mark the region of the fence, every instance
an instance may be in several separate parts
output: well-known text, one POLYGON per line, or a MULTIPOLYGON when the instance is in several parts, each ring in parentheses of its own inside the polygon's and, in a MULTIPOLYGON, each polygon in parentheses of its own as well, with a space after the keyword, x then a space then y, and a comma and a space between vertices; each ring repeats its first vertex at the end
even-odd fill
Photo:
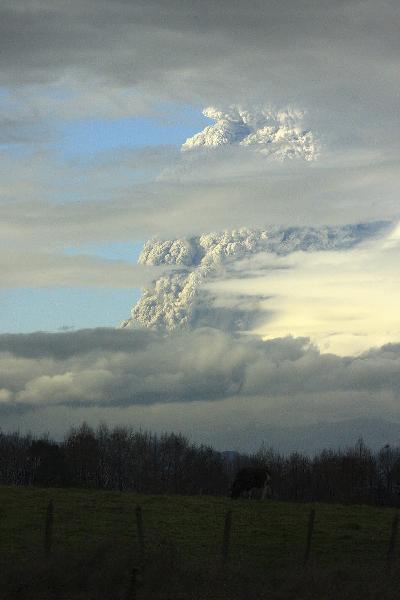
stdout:
MULTIPOLYGON (((126 590, 126 600, 133 600, 138 597, 141 573, 146 569, 147 562, 146 549, 146 524, 141 505, 137 505, 134 512, 136 519, 137 560, 131 565, 129 578, 126 590)), ((234 506, 234 510, 230 506, 221 522, 220 553, 221 566, 225 569, 231 560, 231 552, 235 537, 235 516, 239 516, 242 505, 243 500, 234 506)), ((51 561, 54 548, 55 518, 57 511, 57 505, 51 499, 47 504, 43 526, 43 554, 46 561, 51 561)), ((299 565, 306 569, 310 563, 310 559, 313 555, 313 542, 318 525, 317 514, 315 508, 311 508, 308 517, 304 522, 304 551, 302 560, 299 560, 299 565)), ((387 538, 387 550, 384 559, 388 572, 392 571, 395 560, 398 540, 398 512, 395 512, 387 538)), ((174 600, 181 600, 175 594, 174 600)), ((164 595, 165 600, 169 599, 168 595, 164 595)))

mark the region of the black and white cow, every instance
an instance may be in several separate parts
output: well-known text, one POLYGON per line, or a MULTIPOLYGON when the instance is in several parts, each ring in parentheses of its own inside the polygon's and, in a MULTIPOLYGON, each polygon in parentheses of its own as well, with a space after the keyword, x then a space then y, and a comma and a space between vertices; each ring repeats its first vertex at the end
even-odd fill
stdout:
POLYGON ((242 469, 237 473, 231 488, 231 498, 236 499, 240 497, 245 497, 252 498, 260 496, 262 500, 273 497, 272 496, 271 476, 267 468, 261 467, 248 467, 242 469))

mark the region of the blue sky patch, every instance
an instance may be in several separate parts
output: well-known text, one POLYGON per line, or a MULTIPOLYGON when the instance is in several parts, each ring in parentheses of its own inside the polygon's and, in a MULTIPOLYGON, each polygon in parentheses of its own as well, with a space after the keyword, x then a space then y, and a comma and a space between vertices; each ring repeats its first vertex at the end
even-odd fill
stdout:
POLYGON ((56 331, 68 328, 116 327, 124 318, 128 318, 132 307, 139 297, 139 291, 134 289, 84 288, 20 288, 0 292, 0 301, 2 308, 0 312, 0 333, 18 333, 30 331, 56 331))
POLYGON ((62 140, 57 144, 57 148, 63 157, 67 159, 79 156, 84 156, 119 148, 133 148, 143 146, 172 145, 181 145, 189 137, 195 134, 211 121, 202 115, 201 111, 187 107, 179 119, 173 112, 171 116, 166 115, 164 119, 144 117, 113 119, 86 119, 62 121, 57 124, 57 128, 62 140))
POLYGON ((116 260, 127 261, 136 264, 140 253, 143 247, 144 242, 103 242, 105 243, 87 244, 65 248, 64 252, 69 255, 88 255, 110 260, 116 260))

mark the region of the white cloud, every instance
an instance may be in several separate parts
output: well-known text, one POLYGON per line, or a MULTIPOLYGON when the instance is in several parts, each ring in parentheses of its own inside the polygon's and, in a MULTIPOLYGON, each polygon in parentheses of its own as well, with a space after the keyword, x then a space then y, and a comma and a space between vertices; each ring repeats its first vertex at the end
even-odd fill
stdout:
POLYGON ((290 334, 297 336, 307 335, 325 352, 335 352, 343 355, 361 352, 372 346, 394 342, 400 338, 400 317, 398 309, 400 302, 400 288, 398 274, 400 250, 398 227, 387 235, 368 241, 346 251, 324 252, 298 252, 282 257, 272 255, 259 254, 236 265, 238 277, 222 282, 214 281, 209 284, 210 293, 219 294, 221 303, 235 295, 269 298, 259 301, 268 316, 263 323, 259 323, 254 332, 269 339, 290 334))

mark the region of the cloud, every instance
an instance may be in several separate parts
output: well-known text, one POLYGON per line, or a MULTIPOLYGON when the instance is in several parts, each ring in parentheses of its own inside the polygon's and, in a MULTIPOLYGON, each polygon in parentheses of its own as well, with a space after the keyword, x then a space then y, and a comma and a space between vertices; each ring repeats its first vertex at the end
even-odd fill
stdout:
POLYGON ((232 3, 224 1, 219 3, 195 1, 183 8, 181 2, 169 2, 168 9, 158 0, 128 2, 97 3, 92 0, 74 0, 66 6, 62 3, 44 0, 34 5, 24 0, 2 2, 1 19, 2 28, 1 47, 4 67, 2 77, 4 84, 49 83, 68 77, 82 80, 84 76, 92 81, 144 88, 160 92, 161 86, 170 95, 193 98, 200 95, 228 96, 242 84, 242 93, 251 93, 250 83, 256 92, 273 88, 287 98, 306 94, 310 97, 328 95, 335 88, 342 92, 343 100, 349 101, 349 88, 360 98, 378 94, 387 94, 397 65, 399 44, 397 36, 398 11, 393 1, 382 2, 378 8, 372 1, 357 3, 303 1, 294 6, 292 1, 260 3, 256 0, 232 3), (370 82, 379 79, 380 89, 371 89, 370 82), (363 80, 368 72, 370 80, 363 80))
POLYGON ((152 341, 158 339, 156 335, 147 331, 136 331, 131 335, 119 330, 103 328, 85 329, 77 331, 58 333, 38 332, 19 334, 0 334, 0 354, 12 354, 15 358, 34 359, 39 361, 44 358, 48 358, 59 361, 93 353, 106 352, 110 353, 127 352, 132 352, 140 347, 145 348, 152 341))
MULTIPOLYGON (((252 329, 257 321, 263 318, 259 302, 250 302, 245 290, 230 296, 230 305, 220 306, 205 284, 228 276, 233 268, 234 276, 238 274, 237 266, 242 264, 242 260, 250 256, 261 257, 261 262, 269 254, 286 255, 300 251, 324 251, 350 248, 365 238, 374 234, 384 226, 383 222, 368 225, 348 226, 340 228, 293 228, 289 229, 273 228, 263 230, 242 228, 238 230, 207 234, 187 239, 165 240, 151 240, 145 244, 139 258, 139 264, 152 266, 173 265, 179 267, 175 272, 163 274, 155 280, 153 285, 145 288, 140 299, 133 308, 131 318, 122 323, 125 328, 142 326, 168 331, 184 327, 195 327, 201 325, 210 325, 231 330, 252 329)), ((268 297, 271 293, 266 286, 260 298, 268 297)))
POLYGON ((61 253, 27 252, 13 252, 6 249, 0 254, 0 288, 11 288, 30 287, 34 288, 49 287, 98 287, 129 288, 149 285, 155 276, 154 269, 149 269, 141 265, 134 265, 121 260, 108 260, 84 255, 70 256, 61 253), (106 271, 107 277, 103 276, 106 271))
POLYGON ((59 1, 42 0, 34 5, 26 0, 2 1, 0 16, 0 50, 2 58, 1 85, 12 91, 14 100, 22 100, 40 118, 56 117, 73 118, 96 114, 111 118, 154 112, 167 102, 182 104, 222 106, 268 102, 275 106, 291 105, 304 107, 312 124, 311 130, 321 132, 326 141, 333 144, 360 144, 383 148, 395 142, 398 123, 397 98, 399 65, 398 12, 395 1, 386 0, 377 5, 371 0, 360 3, 305 0, 294 5, 291 0, 261 3, 257 0, 219 3, 194 1, 183 7, 181 2, 168 2, 168 10, 160 0, 98 3, 93 0, 73 0, 66 5, 59 1))
POLYGON ((264 322, 259 322, 252 332, 267 338, 281 337, 290 333, 297 336, 308 335, 323 352, 334 352, 344 355, 362 352, 372 346, 378 346, 398 340, 400 336, 400 321, 397 308, 400 301, 400 289, 398 284, 399 244, 399 226, 362 240, 360 244, 346 250, 338 249, 334 252, 298 251, 284 256, 262 253, 244 258, 232 266, 229 279, 208 281, 206 291, 218 298, 222 307, 226 301, 229 306, 232 298, 238 295, 248 299, 259 298, 259 308, 266 310, 264 322))
MULTIPOLYGON (((400 40, 398 4, 391 0, 355 2, 316 0, 269 2, 195 0, 189 3, 150 0, 99 2, 92 0, 50 1, 4 0, 0 6, 1 104, 0 153, 0 225, 2 282, 7 285, 77 284, 83 280, 102 285, 101 270, 113 285, 136 285, 142 281, 141 270, 125 265, 63 254, 64 248, 95 241, 138 240, 156 237, 172 242, 159 252, 154 243, 148 259, 175 267, 162 284, 163 302, 171 302, 172 324, 180 320, 174 298, 185 289, 185 306, 195 298, 198 324, 210 323, 229 328, 258 326, 264 310, 269 318, 262 334, 313 333, 312 328, 285 321, 283 316, 304 307, 304 294, 320 290, 317 304, 324 320, 342 293, 366 307, 366 332, 384 328, 388 339, 394 339, 398 332, 392 283, 397 280, 395 249, 293 255, 264 259, 259 252, 253 255, 253 268, 241 251, 244 241, 228 238, 225 245, 218 241, 223 232, 246 228, 260 232, 273 228, 328 227, 399 218, 399 118, 398 105, 400 40), (63 160, 57 153, 57 120, 98 116, 111 119, 143 114, 164 117, 171 103, 175 112, 179 106, 250 107, 246 112, 214 111, 215 125, 194 137, 191 143, 229 141, 214 152, 180 152, 178 147, 100 154, 90 160, 63 160), (208 302, 196 304, 203 277, 198 243, 187 242, 211 231, 220 232, 210 246, 221 249, 221 265, 231 280, 207 292, 216 296, 211 320, 208 302), (272 161, 256 150, 276 149, 278 155, 312 149, 315 138, 322 147, 319 161, 272 161), (304 117, 279 120, 278 114, 260 116, 255 107, 264 105, 304 107, 304 117), (330 275, 338 286, 327 304, 330 275), (224 253, 231 243, 235 259, 224 253), (189 271, 198 274, 188 287, 189 271), (235 268, 240 269, 236 283, 231 278, 235 268), (338 276, 342 264, 345 281, 338 276), (296 302, 286 301, 289 291, 296 302)), ((74 332, 71 338, 2 338, 0 400, 5 414, 28 414, 40 424, 43 415, 66 422, 66 416, 100 413, 140 419, 144 423, 184 423, 186 427, 232 428, 247 423, 250 432, 258 421, 308 420, 369 413, 398 416, 397 348, 355 357, 326 356, 304 342, 246 340, 212 329, 165 337, 151 332, 126 331, 107 334, 74 332), (15 347, 33 348, 28 357, 15 347)), ((341 325, 334 333, 348 332, 350 327, 341 325)))
POLYGON ((202 111, 204 115, 217 122, 213 125, 207 126, 203 131, 186 140, 181 149, 187 151, 202 148, 215 148, 226 145, 238 144, 245 147, 253 149, 265 156, 278 160, 301 158, 308 161, 315 160, 318 154, 318 144, 311 131, 304 130, 302 123, 303 112, 288 109, 277 111, 266 109, 247 110, 237 106, 231 106, 228 111, 222 111, 210 106, 202 111))
POLYGON ((284 338, 264 341, 254 336, 237 337, 215 329, 205 328, 163 336, 152 331, 90 330, 51 334, 39 333, 0 336, 0 407, 3 428, 20 427, 65 432, 66 427, 86 419, 90 422, 128 423, 157 430, 180 430, 197 439, 225 447, 248 447, 260 443, 272 428, 300 426, 358 418, 400 420, 400 344, 394 344, 372 349, 358 356, 341 357, 333 354, 323 354, 306 338, 284 338))
POLYGON ((397 164, 391 159, 367 154, 356 159, 345 155, 339 160, 332 158, 311 163, 292 161, 282 164, 247 155, 241 146, 213 158, 201 157, 185 160, 177 171, 166 178, 153 182, 127 182, 128 172, 131 178, 135 175, 135 152, 128 163, 92 164, 67 163, 61 170, 47 153, 20 159, 17 164, 6 157, 0 168, 3 199, 1 206, 1 239, 29 240, 47 245, 54 240, 71 242, 98 239, 141 239, 145 236, 186 236, 210 231, 244 227, 260 227, 260 223, 268 225, 338 225, 363 221, 394 218, 399 214, 398 201, 397 164))
MULTIPOLYGON (((60 168, 47 153, 21 158, 16 162, 5 156, 0 168, 2 201, 0 205, 0 238, 4 247, 15 253, 16 258, 25 252, 29 255, 47 254, 60 255, 65 247, 92 242, 141 240, 155 236, 166 239, 174 239, 198 236, 205 232, 247 228, 336 225, 369 221, 398 218, 398 166, 389 159, 381 161, 368 154, 358 158, 344 156, 339 160, 333 158, 309 163, 272 163, 254 156, 247 161, 240 147, 221 152, 212 159, 204 157, 184 159, 179 169, 167 179, 151 182, 126 184, 127 173, 134 174, 137 154, 124 155, 122 164, 69 163, 60 168)), ((147 159, 151 161, 151 152, 147 152, 147 159)))
POLYGON ((338 150, 349 146, 385 149, 397 143, 398 118, 397 101, 399 64, 398 11, 395 1, 386 0, 377 5, 371 0, 360 3, 305 0, 294 5, 291 0, 261 3, 257 0, 219 3, 194 1, 183 7, 181 2, 169 2, 168 9, 158 0, 127 2, 116 1, 100 3, 93 0, 73 0, 67 4, 46 0, 33 4, 25 0, 3 1, 0 11, 0 50, 2 58, 0 85, 9 90, 12 106, 23 105, 22 114, 39 119, 72 118, 99 115, 110 118, 164 112, 166 103, 185 104, 196 106, 262 105, 303 107, 307 112, 303 129, 318 133, 324 144, 338 150))

